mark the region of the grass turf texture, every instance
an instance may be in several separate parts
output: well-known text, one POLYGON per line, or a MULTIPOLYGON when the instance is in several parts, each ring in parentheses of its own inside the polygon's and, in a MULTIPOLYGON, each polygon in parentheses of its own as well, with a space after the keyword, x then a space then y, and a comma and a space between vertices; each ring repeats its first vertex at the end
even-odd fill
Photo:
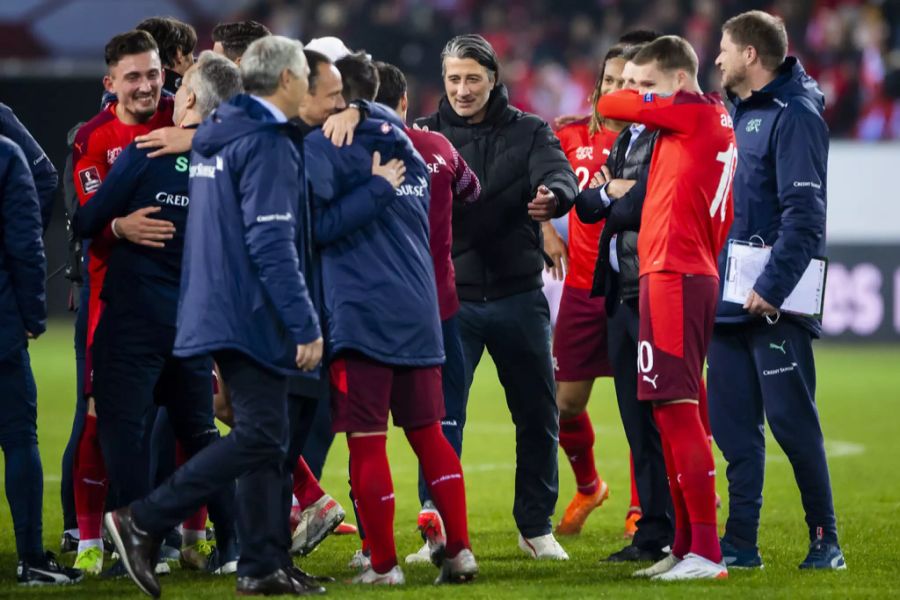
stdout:
MULTIPOLYGON (((897 420, 899 347, 865 348, 818 344, 819 405, 827 441, 841 540, 850 570, 845 572, 807 573, 796 568, 807 550, 807 532, 790 465, 770 436, 760 543, 766 569, 752 572, 732 570, 729 581, 665 584, 631 579, 634 566, 598 564, 598 559, 622 547, 623 522, 629 502, 628 452, 609 379, 596 384, 589 409, 597 431, 596 457, 601 476, 611 485, 610 499, 592 515, 581 537, 561 539, 572 559, 564 563, 538 563, 526 557, 516 546, 516 532, 511 513, 514 476, 514 431, 493 366, 486 357, 479 369, 471 395, 464 458, 472 542, 482 573, 474 585, 436 589, 431 585, 437 570, 430 566, 403 566, 408 585, 395 591, 359 589, 343 583, 352 575, 345 566, 359 542, 350 536, 328 538, 313 555, 297 563, 310 572, 335 576, 339 582, 328 586, 330 597, 364 594, 478 598, 561 597, 693 597, 706 594, 729 597, 886 597, 895 594, 898 583, 900 488, 891 464, 900 453, 900 427, 897 420)), ((45 477, 44 512, 44 541, 47 548, 57 552, 61 526, 59 490, 61 456, 70 431, 75 385, 70 323, 56 320, 46 335, 31 346, 32 360, 39 391, 39 437, 45 477)), ((47 596, 71 598, 140 597, 140 591, 128 580, 102 581, 90 577, 78 587, 26 589, 15 586, 15 546, 7 503, 0 501, 0 596, 47 596)), ((415 458, 399 430, 391 429, 389 445, 397 503, 395 526, 399 559, 419 548, 421 541, 415 531, 417 507, 415 458)), ((216 598, 233 596, 234 578, 184 572, 175 567, 172 575, 161 579, 165 598, 216 598)), ((322 485, 347 508, 346 443, 339 437, 332 448, 322 485)), ((560 492, 556 520, 574 493, 574 479, 564 455, 560 452, 560 492)), ((718 453, 718 489, 728 507, 723 461, 718 453)), ((62 558, 69 565, 72 555, 62 558)))

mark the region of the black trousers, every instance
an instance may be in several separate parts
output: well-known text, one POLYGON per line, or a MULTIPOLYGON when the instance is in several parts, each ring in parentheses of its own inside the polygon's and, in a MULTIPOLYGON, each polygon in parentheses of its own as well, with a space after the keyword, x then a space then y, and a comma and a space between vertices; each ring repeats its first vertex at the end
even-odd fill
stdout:
POLYGON ((637 375, 639 315, 637 299, 613 302, 608 317, 608 351, 613 370, 616 394, 621 417, 634 462, 634 474, 643 515, 637 524, 638 528, 632 543, 639 548, 658 550, 672 543, 674 533, 673 510, 660 438, 652 413, 652 403, 637 401, 637 375))
POLYGON ((188 516, 201 504, 237 479, 236 500, 238 534, 241 544, 241 555, 238 567, 238 576, 263 577, 286 565, 289 559, 288 507, 284 506, 285 469, 289 430, 286 377, 263 368, 245 355, 234 351, 218 351, 213 355, 231 395, 234 414, 234 426, 230 434, 217 440, 194 456, 145 498, 131 505, 137 525, 153 534, 161 536, 188 516))

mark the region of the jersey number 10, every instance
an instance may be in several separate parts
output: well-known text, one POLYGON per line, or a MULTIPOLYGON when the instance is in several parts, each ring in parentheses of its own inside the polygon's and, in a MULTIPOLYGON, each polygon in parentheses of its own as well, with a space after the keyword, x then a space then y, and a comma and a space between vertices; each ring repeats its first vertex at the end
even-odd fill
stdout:
POLYGON ((730 143, 727 151, 719 152, 716 157, 717 161, 723 163, 722 171, 718 186, 712 203, 710 207, 710 218, 715 217, 716 212, 720 210, 720 218, 724 223, 726 212, 726 200, 731 188, 737 160, 737 150, 734 143, 730 143))

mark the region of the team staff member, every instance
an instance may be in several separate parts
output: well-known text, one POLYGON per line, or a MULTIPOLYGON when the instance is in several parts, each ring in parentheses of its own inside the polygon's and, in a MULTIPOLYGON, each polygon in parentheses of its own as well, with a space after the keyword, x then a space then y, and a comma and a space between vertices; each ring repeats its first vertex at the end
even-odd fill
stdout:
POLYGON ((0 385, 4 391, 0 417, 0 444, 4 457, 7 500, 12 518, 18 556, 17 581, 23 585, 46 585, 74 583, 83 579, 82 571, 60 567, 51 553, 45 553, 42 541, 43 472, 37 442, 37 394, 28 351, 28 340, 36 338, 46 330, 46 261, 42 239, 41 207, 27 160, 19 146, 6 137, 0 135, 0 385))
POLYGON ((533 557, 565 560, 569 557, 552 535, 551 519, 558 495, 558 417, 550 342, 550 320, 548 304, 541 290, 544 261, 539 223, 566 214, 577 192, 577 180, 550 127, 539 118, 510 106, 506 87, 499 82, 499 59, 490 44, 479 35, 463 35, 449 40, 442 53, 442 71, 446 94, 440 101, 438 112, 416 122, 447 137, 479 178, 483 188, 481 202, 453 211, 453 251, 457 288, 461 304, 459 319, 466 366, 467 394, 485 346, 495 362, 516 429, 517 467, 513 513, 520 533, 519 548, 533 557))
MULTIPOLYGON (((96 331, 95 364, 97 368, 94 390, 98 416, 99 435, 111 484, 117 491, 115 509, 149 493, 150 438, 147 427, 155 413, 154 404, 165 406, 176 434, 189 456, 219 437, 212 416, 211 362, 208 357, 180 358, 172 357, 185 228, 189 206, 188 182, 189 154, 168 155, 152 160, 132 143, 120 155, 97 194, 78 210, 73 223, 77 234, 87 239, 102 232, 108 224, 132 212, 149 207, 160 207, 157 217, 172 223, 176 229, 172 240, 153 242, 151 247, 122 241, 112 248, 101 298, 107 304, 96 331)), ((175 97, 175 122, 182 127, 195 127, 220 103, 241 91, 240 75, 234 64, 208 52, 200 63, 189 69, 175 97)), ((225 486, 210 503, 222 563, 237 560, 233 524, 233 486, 225 486)), ((186 540, 186 547, 199 544, 197 540, 186 540)))
MULTIPOLYGON (((393 532, 394 496, 386 450, 388 412, 404 431, 421 464, 431 494, 447 525, 446 545, 434 550, 433 561, 442 568, 438 581, 469 580, 477 574, 477 565, 469 545, 464 483, 459 459, 439 428, 443 412, 440 368, 443 358, 435 277, 428 242, 429 179, 426 165, 402 130, 403 124, 394 114, 390 121, 368 118, 361 122, 350 145, 336 149, 320 130, 312 133, 305 140, 313 193, 315 239, 321 247, 331 365, 333 431, 346 432, 350 454, 351 485, 371 550, 371 565, 352 580, 361 584, 402 584, 405 578, 397 563, 393 532), (381 155, 387 159, 387 178, 380 175, 381 155)), ((379 78, 373 62, 362 53, 346 56, 335 63, 342 76, 344 99, 374 100, 379 78)))
POLYGON ((234 427, 230 435, 218 439, 188 461, 146 498, 106 515, 105 521, 131 578, 144 592, 158 597, 161 589, 153 571, 154 555, 162 536, 216 491, 237 478, 237 511, 241 553, 238 568, 237 590, 239 594, 300 594, 323 591, 294 570, 289 553, 288 508, 285 504, 285 454, 288 441, 287 376, 298 369, 315 371, 322 357, 322 339, 318 319, 301 272, 298 251, 310 243, 305 189, 302 185, 303 160, 295 143, 299 134, 286 120, 294 116, 307 87, 308 69, 300 42, 270 35, 249 45, 240 66, 245 92, 219 107, 197 130, 192 158, 189 211, 181 283, 175 356, 185 357, 212 354, 228 387, 234 412, 234 427))
MULTIPOLYGON (((560 445, 564 450, 575 475, 577 490, 556 529, 558 535, 577 535, 592 511, 603 503, 609 494, 608 486, 597 473, 594 458, 594 429, 586 409, 595 378, 612 374, 607 353, 607 316, 603 298, 590 296, 602 222, 584 223, 573 210, 569 215, 567 256, 568 264, 553 343, 557 400, 560 413, 560 445)), ((592 95, 593 114, 567 125, 556 131, 561 145, 579 181, 579 191, 584 190, 589 182, 605 163, 618 133, 626 124, 604 118, 596 112, 597 98, 621 87, 621 74, 624 63, 621 46, 613 46, 604 58, 603 68, 592 95)), ((556 234, 551 227, 544 225, 544 236, 556 234)))
MULTIPOLYGON (((117 98, 79 130, 73 145, 73 176, 79 204, 83 205, 95 194, 118 155, 139 135, 172 123, 173 101, 171 97, 161 97, 162 69, 155 40, 145 31, 130 31, 111 38, 105 49, 105 59, 109 70, 103 81, 107 92, 114 93, 117 98)), ((94 334, 102 309, 100 298, 109 253, 116 239, 108 227, 103 233, 95 237, 86 249, 87 303, 78 308, 86 313, 86 338, 84 391, 88 407, 74 462, 74 496, 80 536, 76 565, 96 574, 102 567, 102 542, 100 538, 100 525, 107 491, 105 467, 97 435, 97 425, 92 396, 92 349, 94 334)), ((171 235, 172 223, 148 218, 142 213, 117 221, 119 235, 129 237, 124 228, 142 230, 152 239, 163 239, 171 235)))
POLYGON ((24 125, 20 122, 11 108, 0 102, 0 134, 8 138, 20 148, 25 155, 36 189, 41 210, 42 230, 46 231, 50 221, 59 177, 56 169, 43 150, 24 125))
POLYGON ((711 449, 702 423, 698 404, 703 364, 712 330, 718 286, 717 260, 733 218, 730 185, 736 160, 734 131, 728 114, 718 94, 702 94, 697 81, 698 60, 694 51, 684 38, 667 35, 647 44, 634 58, 636 82, 653 82, 657 93, 643 95, 633 90, 624 90, 602 97, 597 104, 601 115, 642 124, 660 130, 648 179, 638 247, 640 266, 638 370, 638 400, 654 402, 654 416, 660 431, 675 512, 676 531, 671 554, 652 567, 637 573, 665 580, 725 578, 728 574, 722 559, 716 527, 715 469, 711 449))
MULTIPOLYGON (((773 248, 771 256, 744 306, 725 302, 719 304, 709 358, 710 412, 713 432, 729 466, 729 513, 722 545, 726 563, 741 567, 762 567, 757 544, 765 462, 764 422, 769 422, 773 435, 792 463, 809 529, 810 549, 800 568, 839 569, 847 568, 838 541, 830 481, 821 427, 815 402, 815 365, 811 341, 822 333, 818 319, 779 314, 778 308, 796 285, 812 257, 824 255, 825 244, 828 129, 822 117, 824 97, 816 83, 794 57, 786 57, 787 35, 782 19, 753 10, 728 20, 724 26, 718 65, 732 103, 739 151, 734 183, 735 221, 728 238, 745 241, 757 235, 773 248)), ((724 278, 726 252, 720 256, 720 272, 724 278)))

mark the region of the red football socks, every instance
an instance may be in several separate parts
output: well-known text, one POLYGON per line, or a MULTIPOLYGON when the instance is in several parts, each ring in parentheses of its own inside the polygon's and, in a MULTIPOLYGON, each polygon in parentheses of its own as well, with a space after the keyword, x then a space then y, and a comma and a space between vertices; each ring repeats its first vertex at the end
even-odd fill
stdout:
POLYGON ((629 509, 629 513, 639 511, 641 510, 640 506, 640 501, 635 477, 633 456, 630 452, 629 456, 630 470, 631 496, 629 509))
MULTIPOLYGON (((184 532, 183 537, 184 538, 183 545, 187 546, 201 540, 205 540, 208 512, 206 506, 203 506, 195 513, 181 524, 184 532)), ((181 467, 190 458, 180 442, 176 440, 175 447, 175 458, 177 467, 181 467)))
POLYGON ((711 450, 700 417, 697 403, 670 403, 654 407, 654 414, 666 451, 666 464, 676 512, 676 539, 672 549, 676 556, 682 556, 685 551, 686 517, 690 524, 690 551, 718 563, 722 560, 716 525, 715 469, 711 450), (679 497, 683 499, 684 508, 679 508, 679 497))
POLYGON ((355 498, 360 519, 364 528, 371 553, 370 557, 372 567, 376 573, 385 574, 397 565, 393 526, 395 510, 395 499, 391 475, 386 450, 386 435, 375 435, 352 437, 348 436, 348 444, 350 455, 350 466, 351 486, 355 498))
POLYGON ((107 493, 107 474, 97 433, 97 417, 87 414, 85 418, 85 423, 77 449, 73 467, 74 473, 74 491, 77 521, 81 541, 101 539, 101 524, 107 493))
POLYGON ((322 498, 325 494, 321 487, 302 456, 301 456, 296 464, 293 475, 293 492, 298 501, 301 510, 306 508, 322 498))
POLYGON ((438 422, 413 430, 406 430, 406 436, 419 460, 430 494, 443 520, 447 536, 446 549, 447 555, 452 558, 462 550, 470 547, 468 532, 464 478, 460 461, 452 447, 446 439, 438 422))
POLYGON ((584 411, 576 417, 560 421, 559 443, 567 456, 574 473, 578 492, 589 495, 596 493, 599 488, 599 477, 595 465, 593 449, 595 438, 594 432, 588 412, 584 411))

